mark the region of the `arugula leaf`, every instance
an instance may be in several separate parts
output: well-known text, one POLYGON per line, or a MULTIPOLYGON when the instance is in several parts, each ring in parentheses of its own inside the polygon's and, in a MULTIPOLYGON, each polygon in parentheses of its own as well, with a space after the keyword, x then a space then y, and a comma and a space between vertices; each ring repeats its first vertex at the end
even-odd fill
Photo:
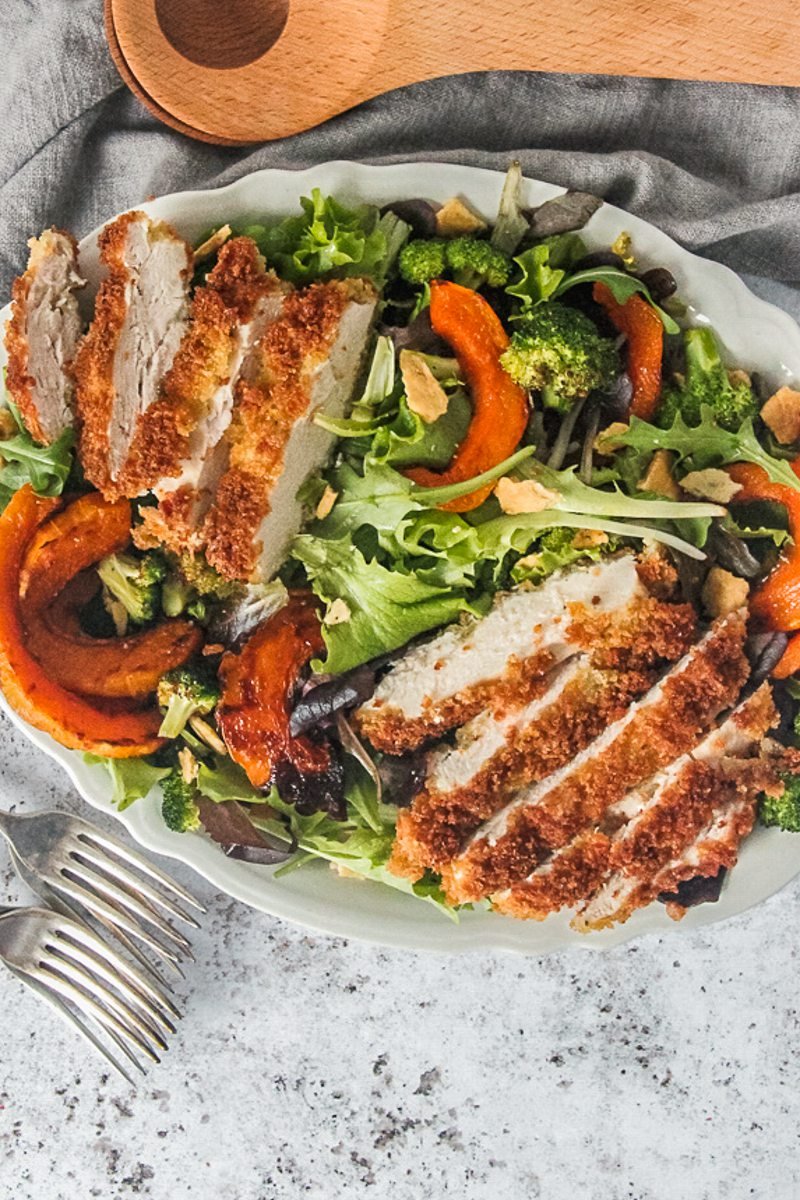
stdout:
POLYGON ((725 509, 719 505, 706 502, 663 500, 653 498, 628 496, 617 488, 607 491, 584 484, 577 476, 575 466, 557 472, 534 459, 529 459, 516 471, 519 475, 534 480, 549 490, 558 494, 558 498, 553 501, 552 510, 581 514, 595 514, 608 517, 683 520, 724 515, 725 509))
POLYGON ((420 634, 456 619, 461 611, 472 608, 463 593, 426 583, 417 576, 388 569, 376 560, 367 561, 348 536, 338 540, 326 540, 303 533, 294 539, 291 555, 304 565, 316 594, 329 605, 336 600, 344 601, 350 616, 338 624, 323 625, 322 630, 327 649, 326 660, 312 663, 315 670, 337 674, 398 648, 420 634))
POLYGON ((617 537, 648 542, 663 543, 694 559, 704 560, 706 556, 691 543, 656 524, 645 526, 633 521, 629 522, 588 515, 570 513, 550 509, 541 512, 502 516, 485 522, 478 527, 482 557, 496 563, 495 577, 499 576, 504 557, 510 550, 525 554, 538 534, 556 527, 567 527, 575 529, 598 530, 617 537))
POLYGON ((472 479, 460 483, 432 488, 417 487, 407 478, 387 465, 375 462, 369 457, 365 460, 363 474, 359 474, 351 465, 344 463, 330 471, 331 485, 340 495, 328 517, 312 526, 314 536, 336 539, 349 535, 367 524, 377 531, 382 546, 391 551, 395 545, 394 536, 406 516, 465 495, 511 471, 534 453, 534 447, 525 447, 491 469, 472 479))
POLYGON ((592 282, 600 282, 606 285, 619 303, 623 303, 636 293, 643 295, 658 314, 667 333, 674 334, 680 333, 680 328, 674 319, 655 302, 647 286, 639 279, 613 266, 600 266, 576 272, 564 278, 555 289, 554 298, 562 295, 576 285, 592 282))
POLYGON ((800 480, 787 461, 774 458, 760 444, 754 431, 752 419, 746 420, 737 432, 727 431, 717 424, 710 407, 702 406, 700 426, 687 426, 679 412, 671 429, 661 429, 636 417, 632 417, 628 430, 615 435, 615 441, 643 453, 663 449, 669 450, 696 469, 739 462, 750 462, 762 467, 772 481, 800 491, 800 480))
POLYGON ((68 429, 54 442, 48 446, 42 446, 35 442, 25 428, 17 409, 7 400, 7 404, 19 431, 10 438, 0 442, 0 508, 4 508, 14 493, 28 483, 37 494, 44 496, 56 496, 61 494, 72 469, 75 438, 74 430, 68 429))
POLYGON ((599 266, 570 273, 570 269, 585 251, 583 243, 576 234, 568 233, 550 238, 538 243, 514 259, 522 271, 522 279, 504 289, 508 294, 522 301, 523 311, 534 305, 561 297, 572 288, 581 284, 601 282, 607 286, 619 303, 623 303, 636 293, 642 294, 658 314, 667 333, 679 334, 680 328, 672 317, 655 302, 646 284, 634 276, 614 266, 599 266))
POLYGON ((102 765, 108 773, 112 782, 112 801, 121 812, 137 800, 147 796, 158 782, 170 774, 171 769, 167 767, 154 766, 145 758, 135 758, 113 759, 87 753, 83 756, 86 763, 102 765))
POLYGON ((394 245, 397 228, 397 217, 391 224, 391 229, 379 219, 378 210, 372 206, 361 206, 351 210, 315 187, 309 197, 301 197, 302 214, 289 217, 274 226, 252 225, 237 231, 253 238, 269 264, 275 267, 282 277, 296 283, 305 283, 324 275, 334 273, 338 276, 365 275, 382 278, 387 258, 400 247, 394 245))

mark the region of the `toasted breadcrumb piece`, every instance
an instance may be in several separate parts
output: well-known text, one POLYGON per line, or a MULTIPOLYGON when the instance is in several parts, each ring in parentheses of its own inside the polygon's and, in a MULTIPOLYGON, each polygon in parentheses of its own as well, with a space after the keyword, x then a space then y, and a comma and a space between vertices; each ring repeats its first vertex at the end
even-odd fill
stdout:
POLYGON ((760 417, 781 444, 792 444, 800 439, 800 392, 787 386, 783 386, 767 400, 760 410, 760 417))
POLYGON ((747 581, 718 566, 713 566, 709 572, 702 588, 701 597, 704 608, 712 619, 725 616, 741 608, 747 603, 750 588, 747 581))
POLYGON ((436 214, 436 231, 438 236, 449 238, 468 235, 480 232, 487 228, 487 222, 471 209, 459 197, 451 197, 438 210, 436 214))
POLYGON ((673 475, 673 456, 669 451, 661 449, 655 452, 645 473, 636 485, 638 490, 654 493, 675 500, 680 499, 680 488, 673 475))
POLYGON ((404 349, 399 354, 399 364, 409 410, 415 413, 427 424, 433 423, 448 411, 448 397, 441 383, 437 380, 428 364, 420 354, 404 349))
POLYGON ((688 472, 680 481, 680 486, 683 491, 700 498, 724 505, 728 504, 741 490, 742 485, 733 481, 727 472, 718 468, 707 468, 702 470, 688 472))

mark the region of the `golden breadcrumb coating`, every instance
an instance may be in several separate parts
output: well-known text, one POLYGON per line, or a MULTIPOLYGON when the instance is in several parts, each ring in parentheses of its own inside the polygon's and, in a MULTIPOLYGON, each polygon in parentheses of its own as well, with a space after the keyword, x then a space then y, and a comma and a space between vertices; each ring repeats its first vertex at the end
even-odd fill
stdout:
POLYGON ((374 288, 362 279, 316 283, 287 297, 279 318, 269 326, 260 345, 258 370, 252 379, 238 381, 234 414, 226 436, 230 464, 218 484, 214 501, 204 522, 203 535, 208 561, 227 579, 249 580, 257 565, 261 549, 257 538, 259 526, 270 511, 270 497, 283 468, 285 449, 294 424, 308 412, 313 374, 331 353, 344 311, 350 302, 374 298, 374 288))
POLYGON ((720 621, 702 645, 694 649, 688 662, 672 671, 660 684, 658 692, 648 701, 647 697, 617 733, 610 731, 600 753, 588 754, 551 789, 527 805, 523 800, 509 811, 506 824, 494 840, 484 835, 478 837, 442 871, 444 890, 452 902, 467 902, 507 888, 526 877, 548 853, 568 843, 575 835, 601 818, 608 806, 694 746, 717 715, 735 702, 750 670, 743 651, 745 624, 743 613, 720 621))

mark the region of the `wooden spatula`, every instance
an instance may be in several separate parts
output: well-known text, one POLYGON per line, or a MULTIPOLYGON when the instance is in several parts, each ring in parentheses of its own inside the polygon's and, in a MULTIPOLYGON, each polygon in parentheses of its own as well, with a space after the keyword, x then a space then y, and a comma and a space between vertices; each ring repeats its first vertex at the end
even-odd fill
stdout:
POLYGON ((224 0, 105 0, 107 28, 114 58, 128 85, 158 117, 189 135, 212 142, 234 144, 273 139, 304 130, 375 95, 406 84, 444 75, 495 69, 534 70, 800 85, 800 4, 793 0, 755 4, 750 0, 224 0))

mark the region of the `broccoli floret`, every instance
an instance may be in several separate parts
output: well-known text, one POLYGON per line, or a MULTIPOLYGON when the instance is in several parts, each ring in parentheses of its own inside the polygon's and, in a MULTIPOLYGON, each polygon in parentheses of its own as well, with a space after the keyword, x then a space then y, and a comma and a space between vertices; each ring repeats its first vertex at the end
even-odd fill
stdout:
POLYGON ((204 716, 212 712, 219 699, 219 689, 217 681, 208 669, 181 667, 166 673, 159 682, 157 690, 158 703, 165 713, 159 732, 161 737, 175 738, 180 735, 191 718, 204 716))
POLYGON ((664 387, 656 418, 658 426, 670 429, 679 413, 687 425, 694 427, 700 425, 703 405, 710 408, 717 423, 731 432, 737 432, 746 419, 756 417, 760 405, 745 374, 731 378, 721 358, 718 343, 712 330, 705 327, 686 330, 684 337, 686 368, 685 377, 681 383, 668 384, 664 387))
POLYGON ((236 582, 226 579, 214 568, 207 561, 203 555, 189 553, 185 553, 179 556, 178 565, 178 570, 187 583, 199 594, 217 599, 227 599, 231 597, 239 586, 236 582))
POLYGON ((519 323, 501 360, 504 369, 521 386, 541 391, 544 405, 564 412, 569 411, 575 401, 586 396, 593 390, 609 388, 619 368, 618 354, 613 340, 601 335, 590 318, 579 311, 555 301, 536 307, 519 323))
POLYGON ((477 289, 486 284, 496 288, 505 287, 511 274, 512 260, 485 240, 467 237, 458 237, 447 243, 445 250, 446 261, 455 282, 467 287, 477 289))
POLYGON ((238 583, 223 578, 206 560, 204 556, 187 552, 178 556, 169 556, 170 568, 162 587, 162 607, 166 616, 175 617, 185 612, 199 620, 204 620, 208 614, 208 605, 203 598, 207 597, 211 601, 229 600, 241 588, 238 583))
POLYGON ((776 826, 787 831, 800 832, 800 775, 782 774, 784 789, 783 793, 777 797, 763 795, 760 802, 759 813, 761 823, 766 826, 776 826))
POLYGON ((200 818, 196 797, 197 793, 194 784, 187 783, 179 770, 175 770, 160 782, 163 794, 162 805, 162 817, 168 828, 177 832, 186 832, 200 828, 200 818))
POLYGON ((421 285, 444 274, 446 265, 445 254, 445 243, 441 240, 416 239, 407 243, 400 253, 398 260, 398 268, 401 278, 411 285, 421 285))
POLYGON ((132 621, 140 624, 152 620, 159 612, 160 586, 166 574, 166 565, 160 556, 152 552, 139 557, 129 554, 112 554, 103 559, 98 567, 99 577, 113 600, 122 605, 132 621))

